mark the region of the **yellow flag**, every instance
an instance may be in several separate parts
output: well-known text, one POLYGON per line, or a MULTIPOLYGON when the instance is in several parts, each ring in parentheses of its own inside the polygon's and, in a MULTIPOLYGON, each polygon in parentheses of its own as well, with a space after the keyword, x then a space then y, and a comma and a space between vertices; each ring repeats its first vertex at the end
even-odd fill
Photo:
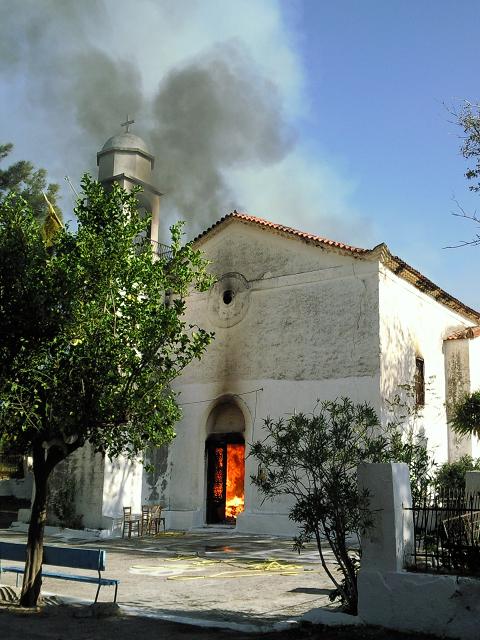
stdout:
POLYGON ((59 218, 53 206, 49 200, 45 192, 42 192, 46 202, 49 208, 50 215, 60 228, 61 227, 63 226, 62 222, 59 218))
POLYGON ((52 240, 58 230, 63 227, 63 224, 55 210, 44 191, 42 192, 46 202, 48 206, 48 213, 45 219, 42 231, 46 242, 48 247, 52 244, 52 240))

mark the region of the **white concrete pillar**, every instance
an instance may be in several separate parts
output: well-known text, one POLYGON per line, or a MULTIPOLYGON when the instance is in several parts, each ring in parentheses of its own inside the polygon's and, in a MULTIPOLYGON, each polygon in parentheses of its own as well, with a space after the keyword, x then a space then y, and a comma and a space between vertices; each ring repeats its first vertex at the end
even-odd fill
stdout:
MULTIPOLYGON (((151 198, 150 207, 150 211, 152 216, 151 223, 151 239, 154 243, 154 249, 156 250, 159 241, 160 231, 160 198, 157 194, 152 194, 151 198)), ((169 243, 167 241, 165 244, 169 243)))
POLYGON ((368 492, 369 509, 373 520, 373 526, 367 530, 362 539, 362 548, 361 571, 379 571, 383 572, 400 571, 404 568, 406 558, 410 553, 413 543, 413 513, 404 508, 411 508, 412 504, 408 464, 400 463, 361 463, 358 467, 358 475, 359 493, 368 492))
POLYGON ((475 493, 480 492, 480 471, 466 471, 466 493, 475 493))
MULTIPOLYGON (((446 408, 447 420, 449 423, 453 416, 453 410, 456 404, 471 388, 471 367, 469 345, 472 341, 467 339, 458 339, 454 340, 445 340, 443 344, 444 358, 445 356, 446 408)), ((450 424, 447 425, 448 435, 448 460, 452 462, 467 454, 472 455, 472 436, 460 436, 455 432, 450 424)))

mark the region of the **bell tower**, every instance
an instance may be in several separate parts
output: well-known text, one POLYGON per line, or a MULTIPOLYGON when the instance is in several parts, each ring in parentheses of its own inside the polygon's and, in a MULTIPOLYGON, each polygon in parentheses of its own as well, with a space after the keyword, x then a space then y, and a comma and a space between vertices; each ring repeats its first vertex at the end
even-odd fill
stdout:
POLYGON ((98 179, 105 187, 114 182, 119 183, 123 188, 129 191, 136 185, 141 186, 142 192, 138 195, 140 212, 145 211, 151 212, 152 216, 150 235, 151 240, 158 244, 159 236, 160 199, 162 195, 152 184, 152 173, 154 166, 154 158, 143 139, 130 132, 130 126, 135 122, 127 116, 126 121, 120 126, 125 127, 125 131, 108 139, 101 150, 97 154, 98 179))

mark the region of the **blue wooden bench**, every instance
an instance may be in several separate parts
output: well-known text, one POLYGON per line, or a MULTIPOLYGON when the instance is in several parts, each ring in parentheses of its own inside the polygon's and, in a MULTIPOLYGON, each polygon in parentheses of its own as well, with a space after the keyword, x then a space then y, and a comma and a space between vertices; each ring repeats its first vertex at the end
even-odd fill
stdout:
MULTIPOLYGON (((42 577, 69 580, 79 582, 98 584, 95 600, 97 602, 101 586, 115 586, 114 602, 116 602, 119 580, 102 577, 101 572, 105 570, 106 550, 52 546, 43 546, 43 567, 49 565, 79 569, 85 569, 98 572, 98 576, 78 575, 42 569, 42 577)), ((2 560, 25 562, 26 552, 26 545, 21 543, 0 542, 0 581, 2 572, 11 572, 17 574, 17 586, 19 575, 24 573, 24 567, 12 566, 2 566, 2 560)))

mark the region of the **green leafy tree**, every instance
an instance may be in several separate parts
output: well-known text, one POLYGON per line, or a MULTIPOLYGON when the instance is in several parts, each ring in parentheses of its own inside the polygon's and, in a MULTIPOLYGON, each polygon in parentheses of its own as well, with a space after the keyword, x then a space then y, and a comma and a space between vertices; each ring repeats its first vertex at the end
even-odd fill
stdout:
POLYGON ((435 473, 434 482, 435 488, 441 492, 458 491, 464 491, 466 484, 466 471, 480 471, 480 459, 474 459, 469 455, 463 455, 460 459, 453 462, 447 462, 442 464, 435 473))
POLYGON ((372 525, 367 494, 358 494, 357 467, 360 462, 406 462, 414 471, 413 478, 425 471, 426 463, 425 446, 402 438, 399 426, 394 424, 383 430, 374 409, 367 404, 354 404, 348 397, 320 403, 312 414, 295 413, 286 420, 267 418, 264 422, 266 438, 252 444, 251 453, 260 463, 259 473, 251 479, 267 499, 285 495, 292 497, 294 502, 288 517, 299 525, 300 533, 294 542, 299 552, 305 542, 314 538, 316 542, 322 565, 334 586, 330 596, 332 600, 339 598, 346 613, 356 614, 358 602, 357 577, 361 556, 361 534, 372 525), (332 572, 326 561, 322 546, 325 542, 329 546, 338 565, 339 577, 332 572))
POLYGON ((461 148, 461 152, 464 158, 474 163, 467 170, 465 174, 466 178, 473 181, 469 188, 476 192, 480 191, 480 105, 472 103, 468 101, 464 101, 460 109, 454 112, 458 124, 463 130, 463 142, 461 148))
POLYGON ((40 234, 40 226, 30 205, 17 195, 7 195, 0 203, 0 445, 10 452, 32 455, 35 492, 28 535, 26 566, 20 604, 33 607, 40 593, 42 552, 49 476, 56 465, 88 441, 95 451, 111 456, 124 455, 134 458, 149 446, 159 446, 172 439, 180 412, 169 384, 190 361, 201 356, 213 336, 201 328, 184 325, 185 295, 194 287, 202 291, 211 285, 204 258, 189 245, 181 245, 181 227, 172 227, 171 259, 154 259, 150 243, 138 241, 150 221, 137 215, 137 198, 114 184, 110 192, 87 176, 82 181, 83 192, 75 211, 79 225, 75 233, 61 227, 50 246, 40 234))
POLYGON ((452 417, 450 423, 453 429, 457 434, 462 436, 469 435, 474 435, 480 438, 480 391, 476 391, 464 396, 453 408, 452 417))
MULTIPOLYGON (((428 450, 423 433, 417 426, 423 406, 417 404, 416 386, 414 382, 398 385, 397 393, 392 397, 385 400, 390 416, 386 429, 390 439, 389 454, 391 461, 407 463, 409 467, 411 490, 413 502, 418 504, 433 484, 436 465, 432 453, 428 450)), ((433 377, 427 381, 426 389, 432 394, 433 377)))
POLYGON ((405 431, 401 429, 396 425, 389 425, 390 439, 388 456, 391 461, 408 463, 412 498, 414 504, 419 504, 421 499, 424 498, 429 488, 434 485, 435 471, 436 466, 433 457, 420 436, 412 429, 405 431))
MULTIPOLYGON (((458 109, 457 107, 447 109, 453 117, 455 122, 463 131, 462 142, 460 149, 462 156, 471 164, 465 173, 467 180, 471 181, 469 189, 474 192, 480 192, 480 104, 476 104, 465 100, 458 109)), ((465 210, 457 200, 456 203, 458 210, 453 215, 469 220, 480 226, 480 218, 476 212, 470 213, 465 210)), ((455 248, 467 246, 476 246, 480 245, 480 233, 476 233, 472 239, 459 241, 460 242, 445 248, 455 248)))
MULTIPOLYGON (((59 184, 47 182, 47 174, 45 169, 35 169, 31 162, 21 160, 4 169, 0 169, 0 198, 4 198, 7 193, 14 192, 28 202, 32 209, 35 217, 42 226, 42 233, 50 240, 62 224, 62 214, 57 202, 59 190, 59 184)), ((13 149, 12 143, 0 144, 0 162, 6 159, 13 149)))
POLYGON ((356 469, 359 461, 378 462, 384 461, 389 439, 379 433, 379 422, 375 412, 368 404, 355 404, 347 398, 336 401, 322 402, 311 415, 296 412, 287 419, 265 420, 266 439, 252 443, 251 453, 260 463, 262 471, 251 479, 267 498, 283 495, 293 496, 294 502, 289 517, 300 526, 300 534, 294 541, 299 551, 306 541, 315 539, 323 567, 335 587, 332 598, 340 597, 345 611, 356 614, 358 597, 357 580, 360 535, 363 528, 368 525, 366 496, 359 496, 357 482, 356 469), (342 578, 334 575, 326 562, 321 541, 326 541, 332 550, 342 578), (353 537, 358 543, 353 549, 350 544, 353 537))

